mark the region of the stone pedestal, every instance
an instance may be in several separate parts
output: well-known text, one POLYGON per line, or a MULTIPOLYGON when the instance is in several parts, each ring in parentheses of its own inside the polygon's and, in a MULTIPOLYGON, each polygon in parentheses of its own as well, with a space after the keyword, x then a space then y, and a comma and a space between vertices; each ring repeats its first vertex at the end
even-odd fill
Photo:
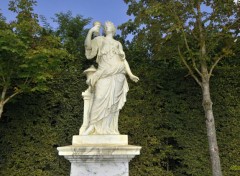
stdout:
POLYGON ((63 147, 58 147, 59 155, 63 156, 71 162, 71 171, 70 176, 129 176, 129 161, 135 156, 140 154, 141 147, 138 146, 128 145, 128 135, 90 135, 88 136, 73 136, 72 145, 63 147))

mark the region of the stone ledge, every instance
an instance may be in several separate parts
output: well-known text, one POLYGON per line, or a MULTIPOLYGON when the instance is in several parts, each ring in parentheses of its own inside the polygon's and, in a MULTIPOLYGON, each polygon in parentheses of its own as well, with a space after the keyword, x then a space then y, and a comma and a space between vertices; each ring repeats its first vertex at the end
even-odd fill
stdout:
POLYGON ((97 144, 106 145, 113 145, 111 144, 118 145, 128 145, 128 136, 126 135, 85 135, 87 136, 81 135, 74 135, 72 139, 72 145, 77 145, 94 144, 99 145, 97 144))
POLYGON ((122 156, 129 155, 139 155, 141 147, 140 146, 126 145, 100 145, 102 144, 94 145, 90 145, 84 144, 86 145, 73 145, 69 146, 59 147, 56 149, 59 151, 59 155, 66 156, 89 156, 87 155, 92 156, 92 155, 97 156, 103 155, 107 156, 124 155, 122 156))
POLYGON ((130 160, 136 156, 134 155, 124 155, 126 156, 118 155, 113 155, 109 156, 103 155, 99 156, 95 155, 87 156, 85 155, 77 156, 71 155, 73 156, 63 156, 72 163, 82 163, 80 164, 89 163, 110 163, 108 162, 113 163, 128 162, 132 161, 130 160))

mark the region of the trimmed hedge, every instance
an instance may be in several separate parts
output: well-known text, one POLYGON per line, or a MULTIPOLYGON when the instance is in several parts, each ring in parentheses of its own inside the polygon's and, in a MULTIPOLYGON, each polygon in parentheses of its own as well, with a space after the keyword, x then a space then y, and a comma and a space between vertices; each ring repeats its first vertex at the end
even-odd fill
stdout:
MULTIPOLYGON (((130 165, 130 176, 147 176, 207 176, 211 173, 204 114, 201 104, 201 90, 191 77, 186 75, 186 70, 178 69, 169 69, 156 61, 147 63, 139 63, 139 67, 133 64, 133 70, 140 78, 140 83, 130 83, 130 89, 127 102, 120 114, 119 128, 121 133, 129 135, 129 144, 142 146, 141 155, 133 159, 130 165)), ((5 176, 66 176, 70 174, 70 163, 62 157, 58 156, 56 147, 70 145, 72 136, 77 134, 82 122, 83 104, 81 94, 86 88, 84 76, 79 73, 71 73, 66 72, 57 79, 51 83, 52 91, 44 94, 25 94, 18 98, 18 101, 9 104, 5 110, 4 117, 0 122, 0 175, 5 176)), ((218 141, 224 175, 234 176, 240 173, 232 168, 240 163, 240 142, 239 138, 240 130, 240 83, 238 79, 240 75, 239 68, 218 69, 212 79, 211 89, 218 141)))

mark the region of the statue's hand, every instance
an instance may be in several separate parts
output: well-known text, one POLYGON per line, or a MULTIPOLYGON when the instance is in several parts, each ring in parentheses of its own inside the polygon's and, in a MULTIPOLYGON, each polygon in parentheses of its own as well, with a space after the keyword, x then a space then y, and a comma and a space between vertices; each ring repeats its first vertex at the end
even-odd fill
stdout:
POLYGON ((100 31, 100 27, 102 26, 97 26, 99 25, 93 27, 89 30, 94 33, 99 33, 100 31))
POLYGON ((138 77, 134 75, 130 75, 130 79, 135 82, 138 82, 139 80, 139 78, 138 77))

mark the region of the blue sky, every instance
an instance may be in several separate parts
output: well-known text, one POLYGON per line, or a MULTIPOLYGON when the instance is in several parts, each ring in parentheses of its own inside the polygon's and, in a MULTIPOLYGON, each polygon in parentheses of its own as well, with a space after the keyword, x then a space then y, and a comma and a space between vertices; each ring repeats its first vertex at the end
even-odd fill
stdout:
MULTIPOLYGON (((57 25, 52 22, 51 17, 54 17, 54 14, 61 12, 67 12, 68 10, 72 11, 73 17, 77 14, 81 15, 85 18, 91 17, 92 18, 92 22, 97 21, 99 21, 103 23, 108 20, 111 21, 117 26, 127 21, 131 18, 126 14, 128 6, 122 1, 124 0, 37 0, 38 4, 35 8, 35 13, 45 16, 48 20, 48 22, 52 25, 50 26, 57 27, 55 26, 57 25)), ((9 21, 13 20, 15 15, 8 10, 8 4, 9 0, 0 0, 0 8, 3 14, 7 19, 9 21)))

